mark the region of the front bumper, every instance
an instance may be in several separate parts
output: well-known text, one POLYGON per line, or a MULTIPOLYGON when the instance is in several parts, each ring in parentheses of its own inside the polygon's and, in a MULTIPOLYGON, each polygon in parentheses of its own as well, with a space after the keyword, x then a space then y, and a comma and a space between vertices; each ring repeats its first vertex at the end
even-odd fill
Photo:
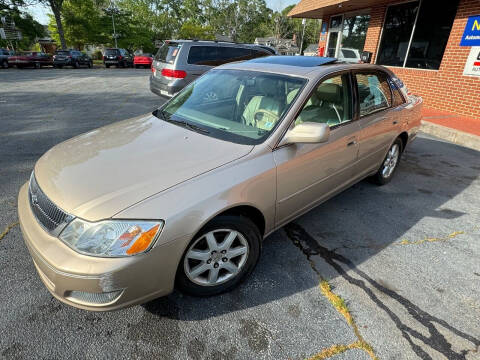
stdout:
POLYGON ((74 251, 64 244, 57 238, 49 235, 38 223, 31 209, 28 199, 28 184, 24 184, 20 191, 18 199, 18 211, 21 229, 26 244, 40 277, 47 288, 55 298, 69 305, 79 308, 95 311, 105 311, 114 310, 140 303, 168 294, 173 290, 177 267, 185 247, 188 242, 188 238, 177 239, 160 246, 155 247, 146 254, 130 257, 118 258, 104 258, 85 256, 74 251), (102 303, 92 302, 72 295, 79 292, 93 294, 90 298, 100 297, 106 294, 118 294, 111 301, 102 303))

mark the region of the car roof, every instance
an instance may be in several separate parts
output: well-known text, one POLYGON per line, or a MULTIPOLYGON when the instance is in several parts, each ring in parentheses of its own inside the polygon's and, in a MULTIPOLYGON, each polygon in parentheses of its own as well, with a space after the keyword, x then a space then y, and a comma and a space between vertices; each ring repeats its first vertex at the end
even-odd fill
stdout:
POLYGON ((208 40, 186 39, 180 39, 178 40, 167 40, 164 42, 165 44, 174 43, 184 43, 197 44, 218 45, 240 46, 254 47, 259 48, 264 48, 264 46, 256 44, 248 43, 241 43, 226 41, 208 40))
POLYGON ((392 74, 388 69, 378 65, 364 64, 354 64, 336 61, 338 60, 334 58, 299 56, 269 56, 241 62, 233 62, 219 66, 215 69, 223 69, 242 70, 257 71, 287 75, 306 77, 310 78, 324 75, 331 72, 347 70, 380 70, 392 74))

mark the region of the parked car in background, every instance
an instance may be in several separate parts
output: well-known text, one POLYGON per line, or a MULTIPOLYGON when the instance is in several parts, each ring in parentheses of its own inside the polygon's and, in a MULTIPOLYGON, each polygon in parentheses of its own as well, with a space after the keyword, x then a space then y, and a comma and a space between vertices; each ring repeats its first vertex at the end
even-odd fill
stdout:
POLYGON ((110 48, 106 49, 103 57, 103 61, 106 68, 108 68, 113 65, 117 67, 133 67, 134 62, 134 58, 133 54, 129 51, 125 49, 121 48, 110 48))
POLYGON ((26 52, 20 52, 8 58, 9 65, 14 66, 18 68, 31 67, 38 69, 44 66, 49 66, 53 65, 53 60, 52 55, 41 52, 28 51, 26 52))
POLYGON ((134 67, 137 68, 142 67, 146 67, 150 68, 153 61, 153 57, 152 54, 148 53, 143 54, 135 55, 134 60, 134 67))
POLYGON ((53 66, 58 68, 62 68, 64 66, 71 66, 75 68, 79 68, 82 65, 88 66, 89 68, 93 68, 93 62, 91 58, 86 54, 80 51, 74 50, 58 50, 53 57, 53 66))
POLYGON ((358 49, 350 48, 341 48, 340 50, 339 48, 338 60, 350 63, 361 63, 361 55, 359 50, 358 49))
POLYGON ((422 99, 408 94, 402 83, 389 69, 374 65, 337 63, 333 58, 293 56, 270 56, 221 66, 210 71, 184 89, 175 97, 150 114, 115 123, 63 142, 46 152, 36 163, 29 182, 22 186, 18 199, 18 215, 24 239, 42 281, 55 298, 72 306, 95 311, 113 310, 144 302, 172 292, 175 286, 185 293, 200 296, 216 295, 234 288, 252 272, 260 258, 263 239, 284 225, 366 177, 371 177, 379 186, 388 183, 394 176, 404 150, 416 136, 421 124, 422 99))
POLYGON ((150 79, 150 88, 153 93, 167 98, 171 97, 190 83, 209 70, 216 66, 231 62, 238 61, 247 60, 260 57, 275 55, 275 50, 266 46, 225 42, 189 40, 173 40, 165 42, 163 46, 159 49, 152 64, 152 73, 150 79))
POLYGON ((10 50, 0 48, 0 67, 4 68, 8 68, 9 66, 8 58, 14 54, 14 52, 10 50))

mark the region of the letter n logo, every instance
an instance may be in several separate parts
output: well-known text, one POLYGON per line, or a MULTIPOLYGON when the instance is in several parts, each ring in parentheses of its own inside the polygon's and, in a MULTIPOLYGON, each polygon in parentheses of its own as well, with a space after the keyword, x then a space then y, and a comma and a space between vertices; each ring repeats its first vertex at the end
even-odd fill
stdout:
POLYGON ((474 30, 480 31, 480 22, 477 20, 475 20, 472 28, 472 31, 476 31, 474 30))

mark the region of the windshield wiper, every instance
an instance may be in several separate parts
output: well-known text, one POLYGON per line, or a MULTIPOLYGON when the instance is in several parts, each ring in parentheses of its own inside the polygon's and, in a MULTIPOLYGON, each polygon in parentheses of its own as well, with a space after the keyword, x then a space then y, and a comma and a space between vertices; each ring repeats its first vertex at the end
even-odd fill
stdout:
POLYGON ((157 109, 155 114, 153 115, 160 115, 160 118, 165 121, 180 126, 184 127, 191 130, 200 133, 207 134, 210 132, 206 129, 201 127, 182 120, 175 120, 171 119, 171 117, 165 113, 165 111, 161 109, 157 109))

